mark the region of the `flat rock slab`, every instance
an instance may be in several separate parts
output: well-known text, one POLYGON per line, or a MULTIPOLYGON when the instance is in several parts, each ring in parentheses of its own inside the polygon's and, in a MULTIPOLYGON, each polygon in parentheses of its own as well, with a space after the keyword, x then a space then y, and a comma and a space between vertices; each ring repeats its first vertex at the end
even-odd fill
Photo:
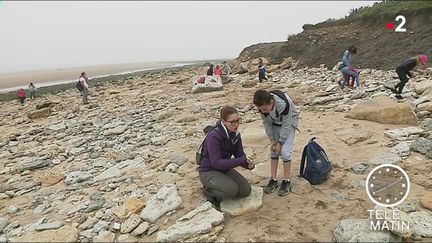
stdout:
POLYGON ((177 220, 175 224, 164 230, 159 231, 157 235, 157 242, 173 242, 183 240, 200 234, 204 234, 210 232, 213 227, 222 223, 224 218, 223 214, 212 207, 211 203, 206 202, 177 220))
POLYGON ((161 188, 158 193, 151 197, 148 201, 146 207, 142 211, 140 215, 143 220, 153 223, 162 216, 170 211, 174 210, 181 204, 182 200, 178 194, 176 186, 173 184, 168 184, 161 188))
POLYGON ((221 211, 229 214, 232 215, 236 216, 244 214, 255 211, 261 207, 263 203, 262 204, 263 192, 263 188, 253 186, 251 192, 249 196, 243 198, 231 199, 223 199, 220 205, 221 211))
POLYGON ((340 221, 337 225, 334 231, 334 235, 336 242, 401 242, 402 238, 393 234, 389 231, 374 231, 370 230, 369 219, 346 219, 340 221))

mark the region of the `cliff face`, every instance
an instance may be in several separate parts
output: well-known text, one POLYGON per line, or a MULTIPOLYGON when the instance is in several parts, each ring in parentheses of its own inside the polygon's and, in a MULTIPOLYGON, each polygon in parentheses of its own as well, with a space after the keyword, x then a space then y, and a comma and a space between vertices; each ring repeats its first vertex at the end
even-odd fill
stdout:
POLYGON ((261 57, 267 58, 270 63, 278 64, 285 58, 291 57, 299 62, 298 67, 308 66, 315 67, 323 64, 331 68, 340 60, 344 51, 351 45, 357 46, 359 52, 353 59, 353 64, 358 67, 364 67, 382 69, 393 69, 406 58, 422 53, 432 56, 432 7, 416 10, 406 10, 399 12, 407 18, 404 27, 407 32, 397 32, 386 28, 387 23, 391 22, 395 24, 395 29, 401 22, 394 21, 397 15, 390 17, 379 16, 364 18, 349 18, 333 21, 328 21, 314 25, 307 24, 303 26, 303 32, 290 37, 286 42, 262 43, 247 47, 242 51, 236 61, 242 62, 261 57))

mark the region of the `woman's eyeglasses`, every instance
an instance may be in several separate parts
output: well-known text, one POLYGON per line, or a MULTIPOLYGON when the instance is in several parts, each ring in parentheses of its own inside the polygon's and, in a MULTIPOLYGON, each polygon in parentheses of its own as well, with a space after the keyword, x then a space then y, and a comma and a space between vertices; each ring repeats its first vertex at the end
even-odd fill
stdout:
POLYGON ((242 122, 242 120, 240 119, 233 121, 225 121, 227 122, 234 126, 237 125, 241 124, 242 122))

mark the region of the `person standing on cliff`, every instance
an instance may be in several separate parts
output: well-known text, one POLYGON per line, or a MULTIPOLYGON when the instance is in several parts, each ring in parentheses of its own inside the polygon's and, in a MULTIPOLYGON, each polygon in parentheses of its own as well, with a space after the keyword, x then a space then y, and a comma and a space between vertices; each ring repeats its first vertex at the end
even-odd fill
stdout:
POLYGON ((82 92, 81 90, 82 96, 82 100, 84 104, 88 104, 88 99, 89 89, 88 91, 89 85, 89 81, 87 77, 85 72, 82 72, 80 78, 79 77, 79 82, 80 82, 83 88, 82 92))
POLYGON ((259 70, 258 75, 259 81, 261 84, 263 80, 268 80, 266 76, 266 69, 262 59, 260 58, 259 57, 259 61, 258 68, 259 70))
POLYGON ((29 84, 30 98, 31 99, 35 99, 36 91, 37 89, 33 83, 32 82, 29 84))

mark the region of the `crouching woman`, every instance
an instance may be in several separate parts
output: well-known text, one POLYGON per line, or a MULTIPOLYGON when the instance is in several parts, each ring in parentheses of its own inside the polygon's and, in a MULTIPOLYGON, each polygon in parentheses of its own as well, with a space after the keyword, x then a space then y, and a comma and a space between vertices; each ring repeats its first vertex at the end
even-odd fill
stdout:
POLYGON ((199 170, 199 176, 200 180, 204 186, 203 192, 206 199, 212 203, 218 209, 222 199, 227 198, 245 197, 249 195, 251 191, 251 187, 248 181, 238 172, 234 168, 240 166, 249 169, 254 169, 254 164, 247 157, 244 152, 241 137, 238 129, 241 122, 238 112, 234 107, 226 106, 220 111, 220 120, 217 120, 216 127, 208 133, 204 142, 201 162, 199 170))

